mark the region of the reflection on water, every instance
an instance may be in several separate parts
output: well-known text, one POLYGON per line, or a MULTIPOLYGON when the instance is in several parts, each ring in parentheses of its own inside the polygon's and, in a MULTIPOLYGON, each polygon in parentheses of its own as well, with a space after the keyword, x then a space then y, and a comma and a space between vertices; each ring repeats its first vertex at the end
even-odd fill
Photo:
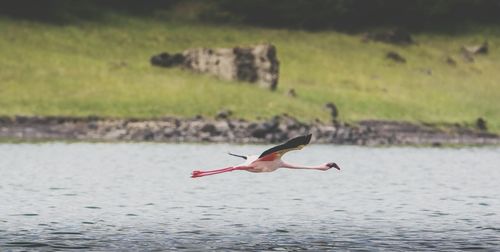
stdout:
POLYGON ((239 163, 238 159, 224 154, 230 150, 236 153, 258 153, 267 146, 168 144, 77 144, 49 143, 45 144, 0 144, 0 251, 75 249, 102 251, 141 250, 250 250, 327 250, 331 249, 400 250, 415 250, 500 249, 500 148, 433 149, 429 148, 377 148, 310 146, 301 151, 287 154, 285 159, 299 163, 316 164, 332 161, 339 163, 344 170, 323 172, 317 171, 283 170, 267 174, 235 172, 196 179, 189 178, 190 170, 216 168, 239 163))

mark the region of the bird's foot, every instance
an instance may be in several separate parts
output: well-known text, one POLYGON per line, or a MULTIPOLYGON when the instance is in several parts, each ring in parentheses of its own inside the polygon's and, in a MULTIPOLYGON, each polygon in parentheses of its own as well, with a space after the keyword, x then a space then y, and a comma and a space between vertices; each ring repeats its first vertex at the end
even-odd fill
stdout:
POLYGON ((191 175, 191 178, 194 178, 201 177, 203 173, 202 171, 195 170, 197 171, 193 171, 191 175))

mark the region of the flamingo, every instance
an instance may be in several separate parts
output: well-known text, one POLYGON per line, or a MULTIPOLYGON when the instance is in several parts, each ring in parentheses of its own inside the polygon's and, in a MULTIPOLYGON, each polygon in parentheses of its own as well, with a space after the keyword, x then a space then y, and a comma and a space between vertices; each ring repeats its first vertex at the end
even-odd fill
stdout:
POLYGON ((284 162, 281 158, 286 152, 294 150, 299 150, 309 143, 312 135, 308 134, 309 135, 300 136, 293 138, 284 143, 271 148, 263 152, 260 156, 256 155, 247 156, 230 153, 227 154, 247 160, 242 164, 221 169, 201 171, 197 170, 193 171, 191 175, 192 178, 196 178, 205 176, 214 175, 227 172, 242 170, 255 173, 268 172, 272 172, 280 168, 297 169, 304 169, 325 171, 335 167, 338 171, 340 168, 336 163, 332 162, 316 166, 309 166, 295 165, 284 162))

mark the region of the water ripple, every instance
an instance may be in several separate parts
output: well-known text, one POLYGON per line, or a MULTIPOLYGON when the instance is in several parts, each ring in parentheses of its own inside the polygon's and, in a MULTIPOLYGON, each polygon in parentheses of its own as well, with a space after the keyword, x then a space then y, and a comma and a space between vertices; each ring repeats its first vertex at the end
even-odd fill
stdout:
POLYGON ((163 144, 73 144, 49 143, 45 144, 0 144, 0 178, 2 201, 0 207, 0 251, 42 251, 65 250, 98 251, 163 251, 168 250, 195 251, 217 250, 222 251, 330 251, 334 250, 373 251, 409 251, 500 250, 500 196, 497 191, 500 169, 495 168, 500 161, 499 148, 486 149, 373 148, 312 146, 286 157, 297 163, 320 163, 333 154, 347 168, 340 172, 319 172, 280 170, 267 174, 256 174, 237 172, 194 180, 187 177, 192 167, 215 167, 235 161, 223 155, 217 156, 219 149, 231 149, 239 153, 258 153, 264 146, 163 144), (475 163, 475 175, 470 177, 470 163, 475 163), (192 158, 184 153, 197 153, 196 158, 192 158))

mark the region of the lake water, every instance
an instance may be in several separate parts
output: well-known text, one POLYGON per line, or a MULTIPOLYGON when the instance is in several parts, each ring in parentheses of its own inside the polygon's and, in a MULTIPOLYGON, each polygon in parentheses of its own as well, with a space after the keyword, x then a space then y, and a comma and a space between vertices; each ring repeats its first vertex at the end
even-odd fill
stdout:
POLYGON ((189 178, 191 170, 218 168, 240 163, 240 159, 224 154, 228 151, 246 154, 257 154, 269 146, 249 145, 146 144, 142 143, 108 144, 76 143, 8 144, 0 144, 0 251, 48 251, 74 249, 89 251, 139 251, 184 250, 188 251, 225 250, 283 250, 287 251, 308 250, 464 250, 469 249, 500 250, 500 148, 375 148, 344 146, 311 145, 300 151, 288 153, 284 159, 294 163, 317 164, 334 161, 342 167, 342 171, 330 170, 326 172, 282 169, 272 173, 258 174, 239 171, 194 179, 189 178))

